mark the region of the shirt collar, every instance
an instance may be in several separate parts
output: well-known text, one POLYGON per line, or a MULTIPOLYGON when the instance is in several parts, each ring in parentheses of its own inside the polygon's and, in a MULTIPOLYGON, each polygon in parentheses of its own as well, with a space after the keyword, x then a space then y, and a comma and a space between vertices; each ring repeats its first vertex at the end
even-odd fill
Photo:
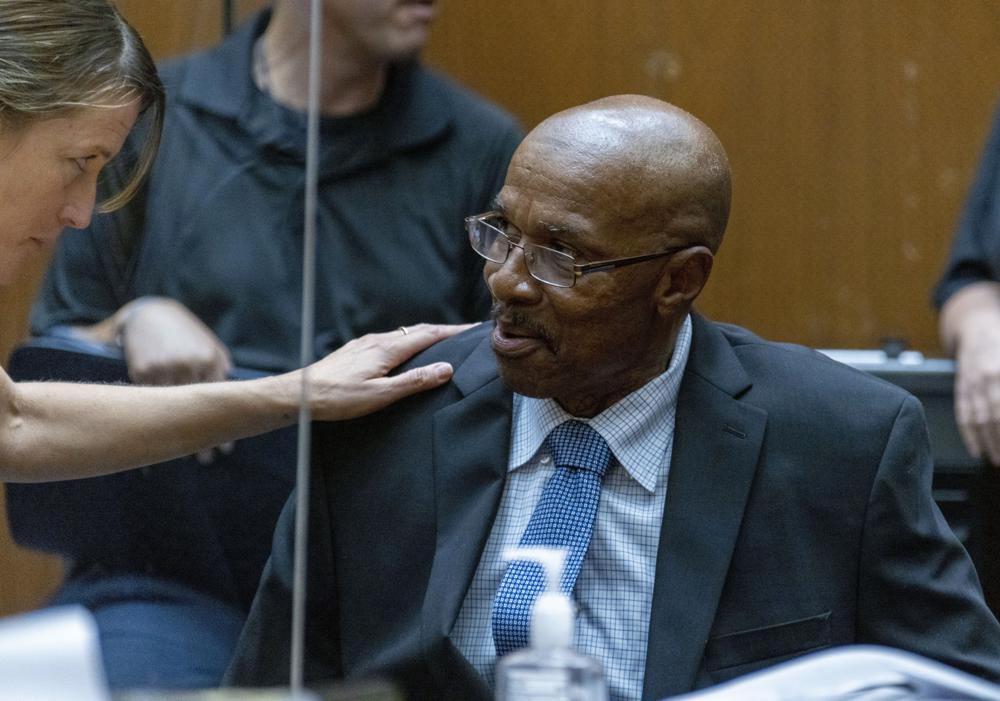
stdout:
POLYGON ((691 318, 689 314, 682 323, 668 369, 591 419, 573 417, 551 398, 540 399, 514 394, 512 438, 508 470, 513 471, 528 463, 542 447, 546 437, 557 425, 573 419, 589 424, 606 440, 615 458, 633 478, 651 493, 655 490, 659 471, 667 462, 667 452, 672 444, 678 393, 689 353, 692 333, 691 318))

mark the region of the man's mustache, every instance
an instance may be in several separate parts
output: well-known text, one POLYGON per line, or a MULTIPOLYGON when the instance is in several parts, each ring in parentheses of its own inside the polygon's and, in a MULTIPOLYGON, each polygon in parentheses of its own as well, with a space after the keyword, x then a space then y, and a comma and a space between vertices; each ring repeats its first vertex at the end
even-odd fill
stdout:
POLYGON ((526 334, 540 338, 553 353, 558 353, 560 343, 549 330, 516 308, 506 307, 496 301, 492 306, 490 312, 490 318, 495 322, 502 319, 505 324, 516 328, 526 334))

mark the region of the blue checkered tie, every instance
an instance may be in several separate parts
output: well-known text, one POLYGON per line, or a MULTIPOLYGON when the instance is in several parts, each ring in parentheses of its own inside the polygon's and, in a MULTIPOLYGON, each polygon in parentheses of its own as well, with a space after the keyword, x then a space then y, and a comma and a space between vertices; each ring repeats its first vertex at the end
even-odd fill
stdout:
MULTIPOLYGON (((600 498, 602 479, 609 463, 611 454, 607 443, 593 428, 579 421, 569 421, 555 428, 548 436, 547 443, 555 464, 555 471, 546 484, 520 542, 520 546, 542 546, 567 548, 568 554, 559 589, 571 595, 589 545, 600 498)), ((530 614, 533 603, 545 586, 545 578, 541 566, 533 562, 515 561, 508 567, 495 597, 492 615, 493 634, 498 656, 528 645, 530 614)))

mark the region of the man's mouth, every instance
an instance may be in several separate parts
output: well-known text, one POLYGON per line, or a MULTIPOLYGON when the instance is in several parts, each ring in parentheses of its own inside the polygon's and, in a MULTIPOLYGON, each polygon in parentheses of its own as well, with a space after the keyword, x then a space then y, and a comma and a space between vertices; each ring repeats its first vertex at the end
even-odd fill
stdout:
POLYGON ((519 357, 530 353, 541 348, 555 353, 555 345, 550 337, 543 328, 527 319, 515 310, 504 310, 495 305, 492 311, 495 326, 491 339, 494 352, 507 357, 519 357))
POLYGON ((518 357, 526 355, 545 346, 544 340, 538 336, 530 335, 516 329, 510 329, 497 320, 491 339, 493 349, 497 354, 507 357, 518 357))

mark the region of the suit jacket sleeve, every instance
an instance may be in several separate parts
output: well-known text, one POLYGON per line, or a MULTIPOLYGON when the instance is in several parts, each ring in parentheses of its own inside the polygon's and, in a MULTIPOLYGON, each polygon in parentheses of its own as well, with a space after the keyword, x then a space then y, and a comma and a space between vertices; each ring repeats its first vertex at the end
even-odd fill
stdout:
MULTIPOLYGON (((242 687, 287 686, 290 678, 291 650, 292 590, 294 564, 295 502, 297 493, 293 490, 276 524, 271 555, 264 569, 258 589, 231 663, 224 679, 224 685, 242 687)), ((335 568, 327 554, 331 552, 330 539, 330 522, 327 511, 322 470, 313 470, 310 501, 309 559, 307 573, 307 590, 304 676, 305 680, 335 680, 341 677, 338 642, 333 632, 338 630, 336 603, 332 593, 336 590, 335 568)))
POLYGON ((982 597, 978 579, 967 553, 951 531, 930 495, 933 465, 923 412, 916 398, 906 398, 892 426, 870 495, 863 538, 857 627, 859 641, 904 648, 989 679, 1000 682, 1000 638, 997 623, 982 597), (907 606, 891 606, 892 602, 906 602, 907 606))

